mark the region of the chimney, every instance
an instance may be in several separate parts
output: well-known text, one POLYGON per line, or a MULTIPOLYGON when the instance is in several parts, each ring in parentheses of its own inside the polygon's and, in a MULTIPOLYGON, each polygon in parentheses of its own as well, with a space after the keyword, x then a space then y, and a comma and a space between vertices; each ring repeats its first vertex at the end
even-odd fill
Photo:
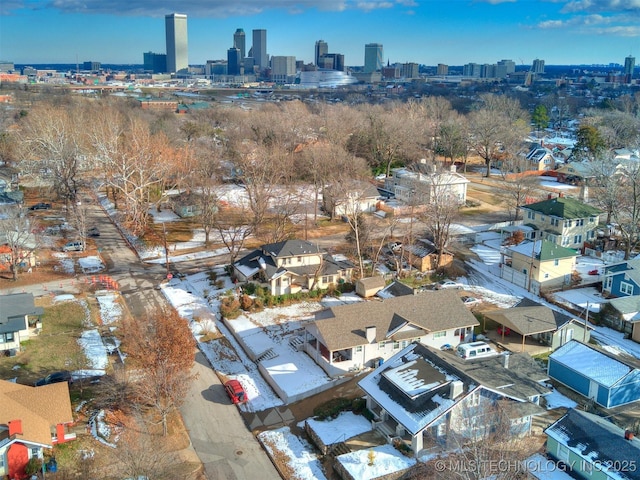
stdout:
POLYGON ((437 165, 433 164, 435 165, 432 165, 432 173, 435 174, 437 173, 437 165))
POLYGON ((22 435, 23 433, 21 420, 12 420, 8 422, 9 432, 9 437, 10 437, 17 434, 22 435))
POLYGON ((548 194, 548 200, 552 199, 553 197, 553 195, 552 194, 548 194))
POLYGON ((453 380, 450 384, 449 395, 449 399, 452 400, 459 396, 463 391, 463 382, 458 380, 454 381, 453 380))
POLYGON ((426 164, 427 162, 428 161, 424 158, 422 158, 419 163, 422 164, 426 164))
POLYGON ((450 166, 450 171, 451 173, 455 173, 457 172, 457 168, 455 164, 454 164, 450 166))
POLYGON ((564 196, 564 194, 563 193, 559 193, 558 196, 558 198, 563 198, 564 196))
POLYGON ((376 340, 376 327, 374 326, 370 326, 366 327, 366 339, 369 344, 374 343, 376 340))
POLYGON ((629 430, 625 430, 625 433, 624 438, 627 440, 631 441, 633 440, 635 435, 634 434, 633 432, 629 430))
POLYGON ((509 358, 510 354, 507 352, 506 352, 502 354, 502 360, 503 366, 506 370, 507 369, 509 368, 509 358))

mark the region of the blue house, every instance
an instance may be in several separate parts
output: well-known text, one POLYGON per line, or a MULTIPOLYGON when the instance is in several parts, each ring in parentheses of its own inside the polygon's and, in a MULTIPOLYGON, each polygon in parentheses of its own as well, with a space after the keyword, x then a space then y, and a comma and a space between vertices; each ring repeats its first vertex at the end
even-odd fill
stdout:
POLYGON ((570 471, 577 478, 610 479, 623 479, 640 480, 640 470, 637 464, 640 458, 640 441, 632 434, 615 425, 604 418, 589 413, 571 409, 561 418, 545 430, 547 436, 546 449, 547 455, 564 464, 564 471, 570 471))
POLYGON ((613 309, 601 318, 605 324, 629 335, 634 340, 640 343, 640 259, 633 259, 605 267, 602 288, 603 293, 611 298, 609 304, 613 309))
POLYGON ((635 402, 640 400, 640 361, 636 359, 614 355, 593 346, 572 340, 561 347, 549 356, 548 369, 549 377, 563 384, 605 408, 611 408, 635 402))

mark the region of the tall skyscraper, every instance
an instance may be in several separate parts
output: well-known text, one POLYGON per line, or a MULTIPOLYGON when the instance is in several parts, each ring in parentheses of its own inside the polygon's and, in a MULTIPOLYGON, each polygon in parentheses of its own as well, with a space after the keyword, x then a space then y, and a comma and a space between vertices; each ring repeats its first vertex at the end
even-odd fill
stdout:
POLYGON ((383 63, 383 45, 376 43, 365 44, 364 73, 370 73, 381 70, 383 63))
POLYGON ((267 38, 266 40, 267 32, 265 29, 253 29, 253 36, 252 53, 254 60, 255 65, 257 65, 261 70, 267 68, 269 65, 267 54, 267 38))
POLYGON ((633 76, 635 65, 635 57, 631 56, 627 56, 625 59, 624 71, 625 77, 625 82, 630 84, 633 77, 633 76))
POLYGON ((242 28, 238 28, 235 32, 233 38, 233 47, 240 50, 241 58, 244 59, 246 55, 246 42, 245 33, 242 28))
POLYGON ((316 66, 320 66, 320 60, 324 55, 328 54, 328 43, 323 40, 318 40, 315 44, 315 64, 316 66))
POLYGON ((271 61, 271 79, 277 84, 291 83, 295 80, 296 70, 296 60, 295 56, 272 56, 271 61))
POLYGON ((166 42, 167 66, 168 73, 174 73, 188 68, 188 53, 187 30, 187 14, 172 13, 165 16, 166 42))
POLYGON ((533 62, 532 69, 532 73, 537 74, 543 74, 544 72, 545 65, 545 61, 540 59, 535 59, 533 62))
POLYGON ((228 49, 227 56, 227 71, 228 75, 240 75, 241 71, 242 59, 240 49, 236 47, 231 47, 233 48, 228 49))

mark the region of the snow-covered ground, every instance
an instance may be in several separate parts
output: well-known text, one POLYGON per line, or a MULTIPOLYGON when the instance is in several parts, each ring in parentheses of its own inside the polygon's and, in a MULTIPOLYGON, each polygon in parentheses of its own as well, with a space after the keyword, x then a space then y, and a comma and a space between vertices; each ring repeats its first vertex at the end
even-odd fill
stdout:
POLYGON ((403 455, 391 445, 386 444, 368 449, 360 450, 341 455, 336 458, 339 463, 350 473, 352 477, 361 480, 367 480, 376 478, 407 469, 416 464, 416 460, 403 455), (371 462, 371 456, 373 456, 373 462, 371 462))
POLYGON ((312 447, 303 440, 291 433, 289 427, 283 427, 279 429, 258 433, 258 438, 264 446, 270 456, 284 462, 289 469, 294 472, 294 476, 288 477, 297 480, 327 480, 317 456, 312 453, 312 447))
POLYGON ((544 398, 548 410, 564 407, 565 408, 573 408, 577 406, 577 403, 560 393, 555 389, 553 389, 552 392, 544 396, 544 398))
MULTIPOLYGON (((329 445, 347 440, 353 437, 372 430, 371 422, 362 416, 349 412, 343 412, 333 419, 323 421, 310 418, 306 420, 309 425, 322 441, 325 445, 329 445)), ((305 422, 303 420, 298 426, 303 427, 305 422)))

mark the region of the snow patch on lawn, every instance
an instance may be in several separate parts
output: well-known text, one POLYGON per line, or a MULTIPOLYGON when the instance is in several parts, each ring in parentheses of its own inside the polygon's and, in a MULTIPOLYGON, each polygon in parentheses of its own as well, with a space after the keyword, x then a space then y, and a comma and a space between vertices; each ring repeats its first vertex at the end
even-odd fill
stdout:
POLYGON ((361 480, 367 480, 402 471, 411 467, 417 463, 415 459, 406 457, 389 444, 352 452, 338 456, 336 459, 352 477, 361 480), (373 465, 369 465, 370 461, 371 450, 375 456, 373 461, 373 465))
MULTIPOLYGON (((339 416, 334 419, 322 421, 311 418, 305 420, 326 446, 337 442, 346 440, 371 430, 371 422, 362 416, 349 412, 342 412, 339 416)), ((303 427, 305 422, 301 422, 299 426, 303 427)))
POLYGON ((266 431, 258 434, 258 438, 272 458, 280 462, 284 462, 284 466, 293 473, 288 478, 299 480, 327 480, 321 466, 320 462, 314 454, 310 453, 312 449, 309 445, 298 437, 292 434, 288 426, 276 430, 266 431))

